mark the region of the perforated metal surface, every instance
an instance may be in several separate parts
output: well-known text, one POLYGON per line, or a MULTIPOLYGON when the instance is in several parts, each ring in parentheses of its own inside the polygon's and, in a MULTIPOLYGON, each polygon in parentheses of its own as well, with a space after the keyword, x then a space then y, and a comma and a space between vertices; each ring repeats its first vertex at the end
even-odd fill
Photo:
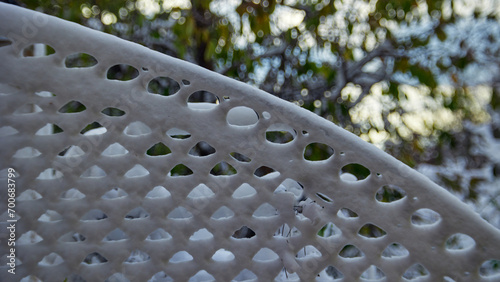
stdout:
MULTIPOLYGON (((7 167, 17 171, 17 266, 15 275, 8 274, 6 265, 1 267, 1 281, 16 281, 31 275, 45 281, 105 281, 148 281, 203 281, 292 280, 313 281, 379 279, 390 281, 418 278, 428 281, 440 281, 447 277, 456 281, 496 280, 490 276, 492 259, 500 259, 500 233, 443 189, 368 143, 307 111, 254 88, 129 42, 52 17, 0 3, 0 36, 7 38, 0 49, 0 124, 2 199, 6 193, 7 167), (122 78, 116 64, 131 66, 122 78)), ((2 200, 2 243, 0 249, 4 262, 8 249, 6 242, 6 201, 2 200)))

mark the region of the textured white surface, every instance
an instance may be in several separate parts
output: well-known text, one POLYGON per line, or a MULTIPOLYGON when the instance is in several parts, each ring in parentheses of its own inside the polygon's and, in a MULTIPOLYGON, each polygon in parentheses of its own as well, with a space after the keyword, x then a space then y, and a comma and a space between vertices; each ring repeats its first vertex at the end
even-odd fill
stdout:
MULTIPOLYGON (((18 264, 15 277, 6 273, 6 266, 0 266, 2 281, 14 281, 32 275, 44 281, 82 281, 128 281, 208 281, 268 281, 275 280, 329 281, 339 277, 346 281, 378 279, 392 282, 421 276, 423 281, 441 281, 446 278, 458 281, 494 280, 483 263, 500 257, 500 234, 466 206, 429 180, 373 146, 309 112, 254 88, 129 42, 52 17, 0 3, 0 36, 8 39, 0 48, 0 172, 4 184, 7 167, 14 167, 18 173, 17 182, 17 246, 18 264), (179 85, 167 97, 150 93, 147 85, 157 77, 170 77, 179 85), (127 81, 107 79, 108 69, 117 64, 131 65, 138 71, 138 77, 127 81), (67 68, 65 58, 76 53, 87 53, 98 61, 93 67, 67 68), (25 48, 36 43, 50 45, 56 53, 46 56, 25 56, 25 48), (316 149, 334 153, 324 160, 308 161, 310 144, 316 149), (145 152, 160 141, 172 152, 161 156, 150 156, 145 152), (68 113, 60 109, 71 100, 85 105, 85 111, 68 113), (207 91, 214 94, 203 94, 205 103, 193 103, 189 96, 198 91, 207 91), (120 109, 125 115, 111 117, 101 112, 108 107, 120 109), (192 173, 185 176, 176 176, 178 163, 187 166, 192 173), (352 163, 369 169, 369 176, 348 169, 352 163), (96 121, 104 127, 81 133, 83 128, 96 121), (380 190, 390 186, 386 192, 394 202, 383 202, 380 190), (285 136, 293 140, 283 144, 285 136)), ((2 243, 0 248, 3 263, 7 250, 5 241, 6 201, 1 201, 2 243)), ((37 44, 32 54, 37 55, 44 45, 37 44)), ((6 185, 1 184, 3 200, 6 185)))

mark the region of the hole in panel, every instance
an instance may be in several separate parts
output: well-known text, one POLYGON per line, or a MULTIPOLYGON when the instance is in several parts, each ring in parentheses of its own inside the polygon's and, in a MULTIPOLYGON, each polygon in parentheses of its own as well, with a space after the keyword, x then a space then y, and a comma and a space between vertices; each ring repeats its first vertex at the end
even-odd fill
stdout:
MULTIPOLYGON (((142 251, 138 250, 133 250, 130 255, 125 261, 125 263, 139 263, 144 262, 150 260, 150 256, 146 253, 142 251)), ((120 279, 119 281, 121 281, 120 279)))
POLYGON ((253 187, 246 183, 243 183, 233 192, 232 197, 235 198, 241 198, 250 197, 257 194, 256 190, 253 187))
POLYGON ((39 242, 43 241, 43 238, 33 230, 31 230, 24 233, 16 240, 16 244, 21 245, 31 244, 35 244, 39 242))
POLYGON ((64 260, 61 256, 56 253, 53 252, 43 258, 39 263, 38 261, 38 265, 43 266, 55 266, 63 263, 64 261, 64 260))
POLYGON ((142 165, 136 164, 135 166, 126 172, 124 176, 127 178, 133 178, 146 176, 150 174, 148 170, 143 167, 142 165))
POLYGON ((266 140, 273 143, 280 144, 285 144, 290 142, 294 140, 294 139, 297 135, 296 131, 291 127, 287 125, 283 124, 273 124, 267 129, 266 134, 266 140))
POLYGON ((301 232, 295 227, 290 228, 290 226, 289 225, 285 223, 276 230, 273 236, 276 237, 293 237, 300 236, 301 234, 301 232))
POLYGON ((76 145, 73 145, 68 147, 62 151, 58 153, 59 156, 66 157, 77 157, 85 155, 85 153, 80 147, 76 145))
POLYGON ((279 259, 279 256, 272 250, 268 248, 261 248, 254 256, 252 259, 252 260, 262 262, 270 262, 279 259))
POLYGON ((333 203, 333 200, 329 197, 322 193, 316 193, 316 196, 323 201, 327 203, 333 203))
POLYGON ((139 71, 134 67, 130 65, 122 64, 118 64, 109 68, 107 72, 107 78, 111 80, 115 80, 126 81, 131 80, 139 76, 139 71))
POLYGON ((146 198, 166 198, 170 197, 171 193, 166 189, 162 186, 155 186, 146 196, 146 198))
POLYGON ((172 238, 172 236, 162 228, 159 228, 157 229, 151 233, 150 233, 146 239, 147 240, 167 240, 172 238))
POLYGON ((342 180, 347 181, 359 181, 367 178, 370 174, 370 170, 363 166, 363 165, 355 163, 351 163, 346 165, 342 167, 340 176, 342 180))
POLYGON ((65 131, 57 125, 56 124, 48 123, 47 124, 39 129, 35 134, 36 135, 42 136, 46 136, 60 133, 65 131))
POLYGON ((107 129, 104 127, 98 122, 94 122, 89 124, 79 132, 79 133, 87 136, 92 135, 99 135, 103 134, 107 132, 107 129))
POLYGON ((327 145, 322 143, 311 143, 305 147, 304 153, 304 157, 306 160, 313 161, 321 161, 329 159, 334 153, 334 149, 327 145))
POLYGON ((386 235, 387 234, 384 230, 373 224, 369 223, 361 227, 358 233, 360 235, 367 238, 380 238, 386 235))
POLYGON ((123 189, 116 187, 107 192, 100 197, 103 199, 109 199, 107 200, 123 198, 129 195, 123 189))
POLYGON ((254 175, 258 177, 268 177, 270 178, 275 177, 279 175, 279 172, 278 172, 272 168, 265 166, 261 166, 255 170, 254 175))
POLYGON ((25 147, 16 151, 16 153, 12 156, 15 158, 32 158, 41 155, 41 152, 36 149, 32 147, 25 147))
POLYGON ((161 156, 166 155, 171 153, 171 149, 161 142, 158 142, 147 150, 146 154, 150 156, 161 156))
POLYGON ((141 219, 149 217, 150 215, 145 209, 141 207, 137 207, 128 212, 126 216, 125 214, 125 219, 135 220, 136 219, 141 219))
POLYGON ((216 251, 212 257, 213 260, 216 261, 230 261, 234 260, 235 257, 233 253, 224 249, 220 249, 216 251))
POLYGON ((108 146, 101 154, 101 155, 106 156, 116 156, 125 155, 130 152, 129 151, 119 143, 117 142, 108 146))
POLYGON ((480 269, 479 267, 479 272, 481 276, 490 278, 496 277, 500 277, 500 260, 498 259, 490 259, 492 260, 488 260, 481 264, 480 269))
POLYGON ((131 281, 127 279, 124 274, 120 273, 114 273, 114 274, 108 277, 104 282, 118 282, 116 281, 123 282, 129 282, 131 281))
POLYGON ((331 266, 327 266, 323 271, 319 273, 316 279, 316 281, 320 282, 321 281, 340 280, 344 278, 344 276, 338 269, 333 266, 329 265, 331 266))
POLYGON ((148 126, 143 123, 139 121, 138 121, 130 123, 124 130, 124 132, 126 135, 133 136, 137 136, 150 134, 152 131, 148 126))
POLYGON ((212 219, 219 220, 228 219, 234 216, 234 212, 232 210, 225 206, 223 206, 216 211, 215 211, 211 217, 212 219))
POLYGON ((356 258, 360 258, 365 256, 364 253, 355 246, 350 244, 345 246, 344 246, 342 250, 339 252, 339 256, 345 258, 349 258, 351 259, 356 258))
POLYGON ((318 236, 327 238, 335 236, 341 235, 341 230, 334 224, 330 222, 326 224, 318 231, 317 236, 318 234, 318 236))
POLYGON ((57 222, 63 220, 63 217, 57 212, 53 210, 48 210, 38 218, 38 221, 45 222, 57 222))
POLYGON ((187 102, 188 102, 188 107, 193 108, 191 109, 207 110, 211 109, 218 104, 219 104, 219 98, 214 94, 210 92, 206 91, 197 91, 190 95, 187 102))
POLYGON ((347 208, 342 208, 338 211, 337 215, 340 217, 345 218, 357 218, 358 216, 359 215, 355 212, 347 208))
POLYGON ((17 115, 21 115, 38 113, 43 111, 38 105, 31 103, 27 103, 29 104, 25 104, 17 109, 13 114, 17 115))
POLYGON ((268 203, 264 203, 257 208, 253 214, 254 217, 261 218, 274 217, 279 215, 279 213, 277 209, 270 204, 268 203))
POLYGON ((173 263, 177 263, 190 261, 194 259, 193 258, 188 252, 184 251, 180 251, 176 253, 170 258, 169 262, 173 263))
POLYGON ((404 274, 403 273, 403 278, 410 280, 418 279, 429 275, 429 273, 426 268, 422 265, 417 263, 408 268, 404 274))
MULTIPOLYGON (((247 269, 243 269, 238 275, 234 277, 232 281, 258 281, 258 277, 251 271, 247 269)), ((283 281, 281 280, 274 280, 277 281, 283 281)))
POLYGON ((211 274, 204 270, 201 270, 189 279, 188 282, 206 281, 216 281, 216 280, 211 274))
POLYGON ((242 226, 241 228, 237 230, 233 233, 232 237, 238 239, 246 239, 254 237, 256 234, 253 230, 246 226, 242 226))
POLYGON ((82 216, 80 220, 83 221, 97 221, 106 219, 108 217, 105 213, 98 209, 92 209, 83 216, 82 216))
POLYGON ((380 270, 379 268, 374 265, 372 265, 366 269, 362 274, 360 277, 361 278, 370 281, 378 281, 383 279, 386 277, 385 273, 380 270))
POLYGON ((296 258, 301 259, 303 259, 311 257, 321 257, 322 255, 322 253, 315 247, 311 245, 307 245, 297 252, 296 257, 296 258))
POLYGON ((45 180, 62 178, 63 176, 63 174, 59 171, 55 169, 51 168, 47 168, 47 169, 40 173, 36 179, 45 180))
POLYGON ((288 192, 293 194, 296 200, 301 200, 304 196, 303 185, 298 182, 290 178, 286 178, 275 190, 273 194, 284 193, 288 192))
POLYGON ((152 276, 150 280, 147 281, 149 282, 173 282, 174 280, 163 271, 160 271, 152 276))
POLYGON ((103 114, 112 117, 116 117, 125 115, 125 112, 117 108, 111 107, 107 107, 100 112, 103 114))
POLYGON ((239 106, 233 108, 228 111, 226 118, 228 124, 236 126, 248 126, 253 125, 257 123, 259 119, 258 114, 252 109, 248 107, 243 106, 239 106))
POLYGON ((31 189, 27 189, 18 196, 16 197, 17 201, 26 201, 37 200, 43 198, 37 191, 31 189))
POLYGON ((167 217, 170 219, 179 220, 192 218, 193 216, 191 212, 190 212, 185 208, 181 206, 176 208, 171 212, 169 213, 167 217))
POLYGON ((192 234, 189 239, 190 240, 195 241, 202 240, 206 240, 214 238, 213 234, 210 232, 205 228, 201 229, 200 229, 192 234))
POLYGON ((64 200, 77 200, 85 198, 85 194, 81 193, 78 189, 74 188, 72 188, 62 193, 60 198, 64 200))
POLYGON ((37 57, 48 56, 54 54, 55 52, 54 48, 49 45, 48 45, 41 43, 36 43, 28 46, 23 49, 22 53, 23 57, 37 57))
POLYGON ((0 39, 0 48, 3 47, 8 46, 12 44, 12 41, 8 39, 5 37, 1 36, 0 39))
POLYGON ((441 220, 441 216, 436 212, 430 209, 424 208, 416 211, 411 217, 411 223, 417 226, 431 225, 437 223, 441 220))
POLYGON ((213 147, 208 143, 204 141, 200 141, 194 146, 190 149, 189 154, 195 156, 202 157, 211 155, 215 153, 216 151, 214 147, 213 147))
POLYGON ((182 164, 179 164, 174 167, 173 167, 169 173, 169 176, 173 177, 188 176, 193 174, 193 171, 188 167, 182 164))
POLYGON ((197 186, 189 193, 187 197, 190 198, 194 199, 201 198, 208 198, 214 196, 215 194, 208 186, 202 183, 197 186))
POLYGON ((389 203, 403 199, 406 195, 405 191, 399 187, 394 185, 386 185, 382 187, 376 192, 376 193, 375 197, 377 201, 384 203, 389 203))
POLYGON ((80 177, 85 178, 102 178, 106 176, 107 175, 103 169, 96 165, 94 165, 82 173, 80 177))
POLYGON ((445 248, 448 250, 455 251, 466 250, 471 248, 475 246, 475 244, 476 244, 474 239, 468 235, 460 233, 457 233, 449 237, 445 243, 445 248))
POLYGON ((214 166, 210 172, 211 175, 218 176, 226 176, 238 174, 235 168, 228 163, 223 161, 214 166))
POLYGON ((250 162, 251 160, 250 158, 240 153, 236 152, 232 152, 231 154, 230 152, 230 156, 234 159, 241 162, 250 162))
POLYGON ((180 90, 180 86, 178 82, 171 78, 167 77, 156 77, 149 82, 148 85, 147 89, 149 93, 156 94, 163 96, 169 96, 175 94, 180 90))
POLYGON ((170 129, 165 133, 169 136, 174 139, 186 139, 192 136, 191 135, 189 132, 177 128, 173 128, 171 129, 170 129))
POLYGON ((108 241, 119 241, 129 239, 129 238, 121 229, 117 228, 116 228, 115 229, 108 233, 103 239, 103 241, 107 242, 108 241))
POLYGON ((95 66, 98 62, 96 58, 93 56, 89 54, 85 53, 75 53, 68 55, 65 59, 65 66, 68 68, 83 68, 95 66))
POLYGON ((56 95, 48 91, 38 91, 40 92, 35 92, 35 96, 36 94, 37 96, 46 98, 49 97, 55 97, 56 95))
POLYGON ((14 128, 10 126, 2 126, 0 129, 0 136, 5 137, 3 136, 8 136, 13 135, 19 133, 19 131, 14 128))
MULTIPOLYGON (((26 276, 20 280, 18 281, 21 282, 44 282, 37 277, 33 275, 28 275, 30 276, 26 276)), ((17 262, 17 259, 16 260, 17 262)))
POLYGON ((60 237, 58 240, 62 242, 74 243, 77 242, 82 242, 86 240, 86 237, 83 235, 79 233, 75 232, 68 232, 60 237))
POLYGON ((90 264, 99 264, 106 263, 108 260, 98 252, 94 252, 92 253, 91 253, 84 258, 83 263, 90 264))

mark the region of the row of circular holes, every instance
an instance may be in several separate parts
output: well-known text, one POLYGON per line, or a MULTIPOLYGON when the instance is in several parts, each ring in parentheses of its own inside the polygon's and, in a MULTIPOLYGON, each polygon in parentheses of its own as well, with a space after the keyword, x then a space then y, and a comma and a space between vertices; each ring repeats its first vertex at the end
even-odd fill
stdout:
MULTIPOLYGON (((409 251, 400 244, 396 243, 392 243, 386 248, 382 254, 383 257, 407 256, 409 251)), ((364 257, 363 252, 353 245, 348 244, 340 251, 339 256, 346 258, 364 257)), ((254 255, 254 260, 265 261, 279 258, 272 250, 268 249, 264 250, 262 249, 254 255)), ((127 239, 126 233, 117 228, 108 234, 102 241, 114 241, 127 239)), ((495 271, 494 265, 499 260, 488 260, 481 265, 480 272, 483 276, 487 276, 495 271)), ((29 244, 37 243, 43 240, 35 231, 29 231, 21 236, 20 241, 26 241, 29 236, 29 244)), ((170 234, 162 229, 158 229, 148 236, 151 240, 166 239, 171 238, 170 234), (158 231, 164 231, 158 236, 151 236, 158 231)), ((208 238, 213 236, 207 229, 201 229, 191 235, 190 240, 196 240, 208 238), (201 232, 205 233, 198 236, 194 235, 201 232)), ((75 241, 77 242, 85 240, 85 237, 77 233, 70 233, 63 235, 60 239, 70 242, 75 241)), ((240 233, 248 230, 243 230, 246 226, 235 231, 232 237, 237 238, 252 238, 256 234, 250 229, 243 237, 240 233)), ((175 262, 188 261, 193 256, 181 256, 182 251, 175 254, 170 261, 175 262)), ((416 264, 409 268, 409 270, 416 267, 420 269, 421 276, 425 276, 429 273, 422 265, 416 264)), ((311 254, 311 250, 321 256, 321 253, 310 244, 303 249, 309 248, 308 252, 311 254)), ((450 244, 449 241, 454 241, 453 236, 447 240, 446 245, 450 244)), ((299 258, 303 256, 300 250, 295 257, 299 258)), ((232 253, 220 248, 216 253, 220 251, 226 253, 232 253)), ((411 275, 405 273, 407 279, 412 279, 411 275)), ((148 259, 149 255, 140 256, 148 259)), ((231 259, 234 259, 234 254, 231 259)), ((106 262, 104 261, 100 260, 100 262, 106 262)))
MULTIPOLYGON (((318 161, 325 160, 329 158, 333 155, 334 151, 331 147, 325 144, 319 143, 311 143, 305 148, 304 156, 306 160, 314 161, 318 161)), ((271 126, 266 133, 266 139, 271 142, 281 144, 287 143, 293 140, 293 135, 288 131, 275 131, 270 129, 284 125, 276 124, 278 125, 271 126)), ((350 170, 357 173, 355 175, 358 180, 366 178, 370 174, 369 170, 364 167, 360 165, 358 167, 354 167, 350 170)), ((121 110, 113 108, 107 108, 101 112, 111 116, 111 114, 105 112, 106 110, 118 112, 122 112, 121 110)), ((139 131, 147 133, 151 131, 146 125, 136 122, 141 126, 146 129, 139 131)), ((189 138, 190 134, 189 133, 185 133, 179 136, 181 139, 185 138, 189 138)), ((85 129, 80 133, 84 133, 90 129, 85 129)), ((231 111, 228 114, 228 119, 229 119, 231 111)), ((254 114, 255 112, 249 108, 246 109, 250 109, 254 114)), ((93 126, 95 127, 101 126, 99 125, 93 126)), ((122 115, 120 114, 114 114, 117 115, 122 115)), ((175 138, 174 135, 171 136, 175 138)))
MULTIPOLYGON (((411 220, 412 223, 417 226, 434 224, 440 221, 441 218, 439 214, 429 209, 420 209, 412 215, 411 220)), ((211 195, 215 195, 212 190, 202 183, 192 190, 188 197, 194 198, 201 197, 210 197, 211 195)), ((146 197, 167 197, 171 194, 163 186, 157 186, 146 197)), ((86 196, 78 190, 74 188, 66 192, 60 197, 63 199, 81 199, 86 196)), ((103 195, 103 199, 112 199, 118 197, 123 197, 128 194, 119 188, 114 188, 103 195)), ((42 198, 40 194, 33 190, 29 190, 22 193, 19 198, 18 201, 29 200, 34 200, 42 198)), ((386 234, 386 232, 375 226, 367 226, 372 228, 367 228, 362 234, 381 234, 374 237, 380 237, 386 234)), ((338 211, 339 216, 348 218, 353 217, 357 217, 357 214, 345 208, 338 211)), ((233 198, 237 194, 236 191, 244 188, 247 190, 252 189, 252 191, 247 191, 243 192, 252 195, 256 193, 255 189, 249 185, 249 187, 242 185, 240 188, 236 189, 233 198)), ((377 191, 376 198, 387 191, 387 187, 385 185, 377 191)), ((262 210, 275 210, 275 208, 265 206, 262 210)), ((260 211, 257 215, 261 215, 260 211)))
MULTIPOLYGON (((148 88, 149 92, 166 96, 174 94, 180 89, 180 84, 176 81, 167 77, 157 77, 149 82, 148 88)), ((109 79, 125 81, 139 77, 139 71, 133 66, 121 64, 117 64, 109 68, 107 72, 107 78, 109 79)), ((75 53, 67 56, 65 59, 65 66, 68 68, 85 68, 92 67, 98 64, 98 60, 92 55, 85 53, 75 53)), ((23 57, 34 57, 35 49, 35 43, 23 49, 22 53, 23 57)), ((46 55, 53 55, 56 51, 50 45, 46 45, 46 55)), ((182 80, 183 85, 188 85, 191 83, 186 80, 182 80)), ((148 69, 143 66, 142 71, 148 71, 148 69)))
MULTIPOLYGON (((307 145, 304 152, 304 159, 311 161, 319 161, 329 159, 334 153, 334 149, 325 144, 315 142, 307 145)), ((125 128, 124 133, 131 136, 145 135, 151 132, 150 128, 140 122, 135 122, 125 128), (131 125, 138 130, 129 129, 131 125)), ((63 132, 64 130, 55 124, 47 124, 40 129, 35 135, 48 135, 63 132), (48 126, 53 126, 51 133, 45 133, 44 129, 48 126)), ((97 121, 86 126, 80 133, 83 134, 91 130, 96 130, 93 134, 102 134, 106 132, 106 129, 101 125, 97 121), (97 131, 100 127, 102 129, 97 132, 97 131)), ((176 129, 175 130, 180 132, 181 134, 167 132, 168 135, 175 139, 185 139, 190 137, 190 133, 176 129)), ((266 139, 273 143, 283 140, 279 138, 275 138, 275 134, 279 136, 280 132, 270 131, 266 131, 266 139)), ((200 156, 210 155, 215 152, 214 148, 206 142, 202 144, 199 143, 199 146, 203 146, 208 145, 208 153, 200 156)), ((158 143, 160 147, 162 143, 158 143)))
MULTIPOLYGON (((223 161, 218 163, 211 169, 210 174, 216 176, 228 176, 237 174, 236 169, 227 162, 223 161)), ((194 173, 191 169, 184 164, 180 163, 173 167, 167 175, 174 177, 179 176, 188 176, 194 173)), ((80 177, 91 178, 101 178, 106 176, 105 171, 96 164, 85 171, 80 177)), ((130 178, 141 177, 149 175, 149 170, 138 164, 126 172, 124 176, 130 178)), ((276 177, 280 175, 278 171, 266 166, 260 166, 254 171, 254 175, 258 177, 276 177)), ((37 179, 41 180, 50 179, 57 179, 63 177, 62 172, 51 168, 48 168, 41 172, 37 179)), ((346 167, 351 167, 359 164, 349 164, 344 166, 340 172, 341 179, 346 182, 359 181, 354 175, 344 171, 346 167)), ((328 197, 317 195, 323 199, 328 197)))
MULTIPOLYGON (((166 96, 172 95, 176 93, 180 90, 180 84, 176 81, 168 77, 160 77, 153 78, 148 84, 148 91, 151 93, 166 96)), ((117 64, 109 68, 107 72, 107 79, 126 81, 139 77, 139 71, 133 66, 121 64, 117 64)), ((75 53, 67 56, 65 59, 65 66, 68 68, 86 68, 96 66, 99 61, 93 56, 86 53, 75 53)), ((33 57, 34 55, 35 44, 33 44, 23 49, 22 54, 25 57, 33 57)), ((215 96, 211 93, 210 97, 205 101, 191 101, 194 102, 208 102, 215 103, 215 96)), ((46 55, 51 55, 55 53, 55 50, 50 46, 46 44, 47 51, 46 55)), ((188 85, 191 83, 187 80, 182 80, 183 85, 188 85)), ((148 69, 143 66, 142 71, 148 71, 148 69)))
MULTIPOLYGON (((148 91, 154 94, 158 94, 166 96, 176 94, 180 88, 179 83, 168 77, 157 77, 148 82, 148 91), (170 85, 174 85, 171 88, 170 85)), ((258 115, 252 109, 245 107, 236 107, 239 109, 231 109, 228 113, 228 122, 233 125, 239 125, 243 126, 255 124, 258 120, 258 115), (247 117, 243 120, 238 116, 245 115, 247 117)), ((90 67, 96 64, 97 60, 91 55, 83 53, 80 53, 71 55, 66 58, 66 67, 90 67), (79 56, 85 58, 85 57, 92 58, 95 62, 95 64, 85 65, 73 65, 67 61, 72 56, 79 56)), ((197 91, 188 97, 188 103, 204 102, 216 104, 220 101, 218 97, 212 93, 207 91, 197 91)), ((115 65, 108 70, 108 79, 120 79, 112 75, 113 71, 118 73, 117 69, 126 69, 133 73, 130 79, 136 78, 138 75, 138 70, 129 65, 125 66, 123 65, 115 65)), ((270 117, 270 113, 264 112, 263 115, 266 119, 270 117)), ((190 85, 189 81, 183 80, 183 84, 190 85)), ((224 97, 225 99, 229 99, 229 97, 224 97)), ((144 68, 142 69, 146 70, 148 69, 144 68)))
MULTIPOLYGON (((325 144, 317 143, 313 143, 317 146, 316 150, 313 148, 306 149, 305 154, 305 158, 308 160, 324 160, 330 157, 333 153, 333 149, 325 144), (314 151, 319 151, 319 155, 315 156, 313 155, 314 151)), ((287 143, 293 140, 293 136, 290 132, 290 130, 286 131, 266 131, 266 139, 271 142, 280 144, 287 143)), ((356 180, 364 179, 370 174, 369 170, 359 165, 359 167, 354 168, 351 170, 357 172, 356 176, 356 180)), ((125 112, 118 109, 111 108, 107 108, 101 112, 105 114, 112 115, 120 115, 125 112), (106 110, 118 112, 116 114, 106 113, 106 110)), ((91 124, 81 131, 82 134, 91 129, 98 127, 103 127, 99 124, 92 125, 91 124)), ((82 104, 76 101, 71 101, 78 103, 77 108, 79 107, 81 112, 86 108, 82 104)), ((60 112, 67 107, 70 107, 68 103, 59 110, 60 112)), ((62 129, 56 127, 55 133, 62 132, 62 129)), ((254 114, 256 114, 252 109, 244 107, 238 107, 243 108, 250 110, 254 114)), ((228 119, 230 116, 231 110, 228 114, 228 119)), ((148 127, 140 123, 144 127, 148 127)), ((185 136, 189 137, 189 133, 185 136)), ((350 179, 355 180, 351 177, 350 179)))
MULTIPOLYGON (((200 270, 194 275, 189 278, 189 281, 215 281, 215 278, 211 274, 204 270, 200 270)), ((243 281, 254 280, 258 278, 254 273, 247 269, 244 269, 236 276, 230 281, 243 281)), ((175 281, 163 271, 154 274, 148 281, 175 281)), ((130 282, 124 274, 117 272, 105 279, 104 282, 118 281, 123 282, 130 282)), ((29 275, 18 281, 21 282, 44 282, 34 275, 29 275)), ((65 281, 86 281, 80 275, 74 274, 70 274, 65 281)))
MULTIPOLYGON (((403 276, 407 280, 411 280, 418 279, 422 277, 426 277, 429 273, 421 264, 414 264, 407 270, 403 276)), ((323 281, 320 279, 336 280, 344 278, 344 276, 341 272, 331 265, 329 265, 318 274, 316 281, 323 281)), ((490 260, 483 263, 479 269, 479 273, 482 277, 491 278, 498 275, 498 270, 495 269, 494 265, 498 265, 500 262, 497 260, 490 260)), ((363 279, 379 280, 383 279, 385 276, 381 270, 373 264, 363 272, 363 274, 359 277, 363 279), (375 272, 376 277, 372 276, 375 272)), ((299 279, 298 273, 288 273, 286 269, 283 269, 275 278, 276 281, 289 281, 290 279, 294 281, 299 279)), ((215 279, 212 275, 204 270, 200 270, 189 279, 195 281, 214 281, 215 279)), ((251 280, 259 279, 254 273, 247 269, 243 269, 234 279, 236 281, 240 281, 240 279, 251 280)), ((169 281, 173 279, 163 271, 154 274, 150 279, 169 281)), ((115 273, 105 280, 107 281, 130 281, 121 273, 115 273)), ((20 282, 26 282, 31 281, 42 282, 36 276, 30 275, 21 279, 20 282)), ((80 275, 72 274, 67 277, 71 277, 71 281, 85 281, 80 275)), ((445 275, 444 280, 447 281, 455 281, 455 280, 445 275)), ((466 272, 464 275, 468 275, 466 272)))
MULTIPOLYGON (((385 185, 378 189, 375 195, 376 200, 382 203, 391 203, 402 199, 406 197, 406 192, 397 186, 389 185, 385 185)), ((234 192, 233 198, 247 197, 257 193, 253 187, 245 183, 239 186, 234 192)), ((165 198, 170 196, 170 194, 163 186, 157 186, 145 196, 152 198, 165 198)), ((73 188, 61 194, 61 199, 73 200, 77 199, 81 199, 86 196, 77 189, 73 188)), ((295 190, 299 189, 300 191, 294 191, 292 187, 287 189, 284 184, 288 180, 286 180, 275 189, 275 193, 288 192, 295 194, 296 198, 301 198, 301 193, 302 189, 301 185, 297 182, 299 186, 295 186, 295 190)), ((34 190, 28 189, 19 195, 18 201, 33 200, 41 199, 43 197, 34 190)), ((196 198, 195 194, 206 195, 210 195, 214 194, 210 188, 204 184, 200 184, 193 189, 193 197, 196 198)), ((115 188, 103 195, 103 199, 114 199, 110 196, 114 193, 122 197, 128 194, 119 188, 115 188)), ((357 217, 357 213, 345 208, 340 210, 339 211, 339 215, 349 218, 350 217, 357 217)), ((321 193, 317 193, 317 196, 322 200, 328 203, 334 202, 331 198, 321 193)), ((435 216, 424 215, 417 217, 432 218, 438 218, 435 216)), ((414 221, 419 221, 415 217, 414 221)))
MULTIPOLYGON (((229 124, 237 126, 246 126, 255 124, 258 120, 258 116, 256 112, 248 107, 241 106, 230 109, 227 115, 227 120, 229 124)), ((273 143, 281 143, 279 144, 287 143, 293 140, 294 130, 285 125, 277 124, 270 127, 283 130, 269 130, 266 134, 266 138, 273 143)), ((57 112, 64 113, 77 113, 85 111, 87 107, 78 101, 73 100, 67 103, 60 108, 57 112)), ((25 104, 14 112, 16 114, 29 114, 41 112, 42 110, 38 105, 32 104, 25 104)), ((126 113, 120 109, 112 107, 108 107, 100 112, 111 117, 122 116, 126 113)), ((199 91, 194 93, 190 97, 196 95, 199 91)), ((266 116, 271 117, 268 113, 266 116)))
MULTIPOLYGON (((446 250, 453 251, 467 250, 475 246, 475 241, 469 236, 461 233, 457 233, 452 235, 445 241, 444 246, 446 250)), ((409 254, 408 250, 399 243, 392 243, 386 248, 382 254, 383 257, 403 257, 409 254)), ((339 256, 346 258, 364 257, 364 253, 354 245, 348 244, 339 252, 339 256)), ((21 236, 19 240, 19 244, 31 244, 38 243, 44 239, 33 231, 29 231, 21 236)), ((242 226, 241 228, 235 231, 231 237, 238 239, 255 237, 256 233, 251 229, 246 226, 242 226)), ((121 229, 117 228, 104 237, 103 241, 116 241, 129 239, 128 237, 121 229)), ((147 238, 151 240, 168 239, 172 236, 160 228, 152 232, 147 238), (158 231, 162 234, 155 235, 158 231)), ((190 240, 199 240, 212 238, 214 235, 205 229, 199 229, 203 233, 195 232, 190 238, 190 240)), ((59 239, 68 242, 75 242, 84 241, 86 238, 80 234, 71 236, 70 232, 59 239)), ((365 224, 358 232, 359 235, 370 238, 378 238, 382 237, 387 233, 381 233, 378 237, 364 235, 364 229, 370 229, 374 227, 381 230, 381 229, 371 224, 365 224)), ((93 219, 97 213, 101 214, 97 220, 108 218, 105 214, 98 210, 93 210, 93 219)), ((318 236, 325 237, 330 237, 335 235, 320 234, 323 229, 329 225, 327 224, 318 231, 318 236)), ((276 231, 274 236, 287 237, 289 235, 279 234, 281 227, 276 231)), ((140 216, 137 208, 128 213, 140 216)), ((300 230, 298 234, 294 232, 293 236, 300 236, 300 230)), ((124 218, 133 218, 128 215, 124 218)), ((147 216, 135 217, 136 218, 143 218, 147 216)))
MULTIPOLYGON (((237 126, 246 126, 255 124, 259 118, 257 113, 251 108, 241 106, 230 109, 227 115, 227 120, 229 124, 237 126)), ((296 131, 287 125, 281 124, 273 124, 266 132, 266 139, 271 142, 281 144, 287 143, 293 140, 296 135, 296 131)), ((77 113, 86 110, 86 106, 78 101, 73 100, 67 103, 57 111, 61 113, 77 113)), ((40 112, 41 110, 36 104, 26 104, 16 111, 18 113, 23 114, 40 112)), ((101 111, 104 114, 110 116, 121 116, 125 114, 125 112, 117 108, 109 107, 101 111)), ((271 114, 264 112, 263 116, 269 118, 271 114)), ((324 147, 323 151, 333 150, 334 149, 324 147)), ((61 128, 57 128, 56 132, 61 132, 61 128)), ((334 153, 332 152, 325 159, 334 153)), ((93 127, 101 126, 99 124, 93 127)), ((144 125, 143 127, 148 127, 144 125)))

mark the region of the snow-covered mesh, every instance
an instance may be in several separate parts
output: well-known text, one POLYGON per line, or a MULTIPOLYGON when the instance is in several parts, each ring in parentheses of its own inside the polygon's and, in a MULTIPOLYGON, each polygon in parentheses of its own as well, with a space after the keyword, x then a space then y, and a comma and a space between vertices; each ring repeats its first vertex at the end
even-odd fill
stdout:
MULTIPOLYGON (((0 149, 2 187, 6 187, 7 168, 16 169, 17 201, 16 275, 8 274, 4 264, 8 250, 6 242, 7 209, 5 200, 1 201, 2 221, 2 281, 37 278, 43 281, 161 281, 299 280, 308 281, 383 279, 390 281, 421 278, 427 281, 474 281, 498 278, 500 233, 450 194, 424 177, 368 143, 305 110, 252 87, 126 41, 52 17, 0 3, 0 149)), ((2 200, 8 193, 2 188, 2 200)))

